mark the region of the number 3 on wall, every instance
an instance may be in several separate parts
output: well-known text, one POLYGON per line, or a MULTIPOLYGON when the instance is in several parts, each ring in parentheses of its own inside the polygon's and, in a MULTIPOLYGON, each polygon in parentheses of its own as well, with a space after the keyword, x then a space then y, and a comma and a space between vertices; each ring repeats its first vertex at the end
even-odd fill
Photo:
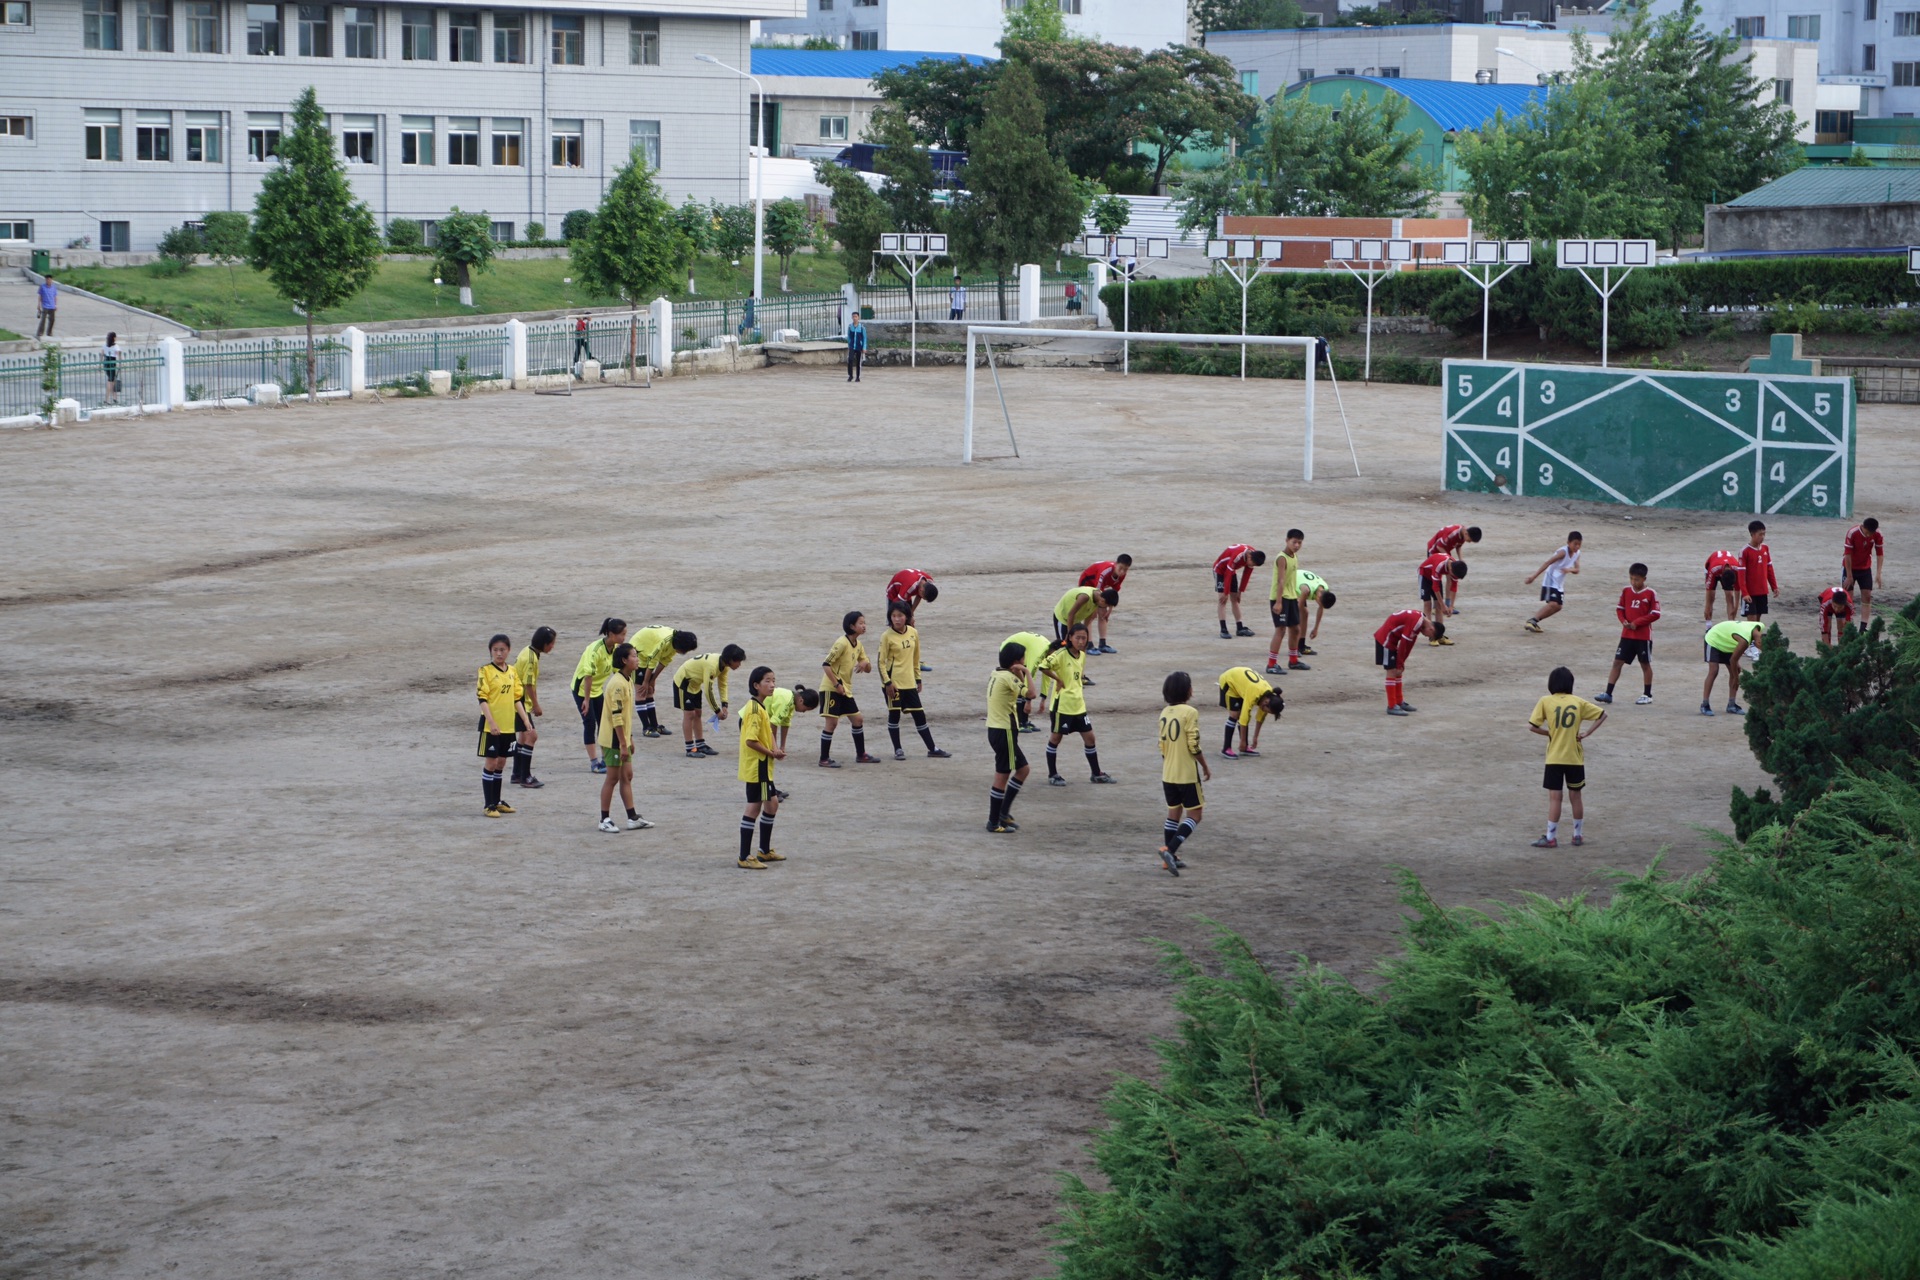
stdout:
POLYGON ((1739 477, 1737 473, 1732 471, 1726 471, 1723 476, 1722 493, 1728 496, 1737 496, 1739 489, 1739 477))
POLYGON ((1539 484, 1544 487, 1552 485, 1554 474, 1551 464, 1544 463, 1539 465, 1538 479, 1539 484))

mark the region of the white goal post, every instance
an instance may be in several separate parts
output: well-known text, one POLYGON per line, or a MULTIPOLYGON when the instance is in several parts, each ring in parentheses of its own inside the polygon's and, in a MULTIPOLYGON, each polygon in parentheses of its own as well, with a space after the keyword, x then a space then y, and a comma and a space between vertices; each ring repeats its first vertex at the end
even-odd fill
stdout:
MULTIPOLYGON (((1305 336, 1275 336, 1228 334, 1129 332, 1124 335, 1128 341, 1221 345, 1250 345, 1302 348, 1305 359, 1304 409, 1305 424, 1303 478, 1309 484, 1313 479, 1313 464, 1317 338, 1305 336)), ((974 456, 976 342, 995 336, 1034 338, 1085 338, 1107 336, 1080 329, 1054 329, 999 325, 968 325, 967 330, 967 351, 965 381, 965 411, 962 451, 962 464, 971 464, 974 456)), ((985 343, 989 365, 998 391, 998 370, 993 366, 991 341, 985 343)), ((1013 437, 1010 415, 1006 408, 1004 390, 999 394, 1011 441, 1013 437)))

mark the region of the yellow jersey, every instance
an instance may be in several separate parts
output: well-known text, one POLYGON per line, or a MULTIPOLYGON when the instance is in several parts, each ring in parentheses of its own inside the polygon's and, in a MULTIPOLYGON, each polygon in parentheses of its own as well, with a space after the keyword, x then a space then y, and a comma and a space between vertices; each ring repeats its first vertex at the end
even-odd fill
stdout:
POLYGON ((796 708, 795 695, 791 689, 775 688, 764 701, 765 710, 773 726, 790 728, 796 708))
POLYGON ((1270 600, 1298 599, 1298 557, 1281 551, 1275 554, 1271 578, 1270 600))
POLYGON ((1054 706, 1062 715, 1083 715, 1087 709, 1083 691, 1084 673, 1084 655, 1063 646, 1044 656, 1038 664, 1041 671, 1048 672, 1059 682, 1054 706))
POLYGON ((1312 571, 1301 569, 1296 571, 1296 585, 1298 597, 1304 601, 1315 601, 1328 586, 1324 578, 1312 571))
POLYGON ((1032 632, 1022 632, 1011 635, 1003 642, 1001 647, 1009 643, 1018 644, 1023 647, 1024 655, 1023 660, 1031 676, 1037 664, 1045 654, 1052 642, 1049 638, 1032 632))
POLYGON ((900 690, 913 690, 919 687, 920 644, 917 629, 910 625, 902 632, 896 632, 890 626, 880 638, 878 670, 883 683, 891 685, 900 690))
POLYGON ((634 703, 634 685, 626 676, 616 671, 609 675, 603 689, 603 702, 597 740, 603 750, 616 746, 622 740, 618 731, 625 729, 625 742, 631 744, 634 703))
POLYGON ((523 649, 515 661, 512 668, 520 681, 524 694, 531 694, 537 686, 540 662, 540 655, 529 645, 523 649))
POLYGON ((1530 724, 1548 729, 1549 740, 1545 763, 1551 765, 1584 765, 1584 745, 1579 739, 1579 727, 1582 722, 1599 719, 1604 713, 1604 708, 1573 694, 1549 694, 1539 699, 1530 718, 1530 724))
POLYGON ((721 661, 719 653, 711 652, 686 659, 673 675, 674 683, 687 692, 696 693, 704 692, 712 699, 724 704, 728 698, 728 669, 721 661))
POLYGON ((1011 732, 1016 731, 1015 720, 1016 703, 1025 693, 1025 685, 1019 677, 1004 669, 996 669, 990 678, 987 691, 987 725, 989 729, 999 729, 1011 732))
POLYGON ((583 697, 601 697, 606 679, 613 671, 611 652, 603 637, 595 639, 584 651, 574 671, 571 688, 583 697))
POLYGON ((1178 783, 1197 783, 1200 778, 1198 760, 1200 749, 1200 720, 1198 710, 1188 703, 1165 707, 1159 717, 1159 745, 1163 760, 1163 782, 1178 783))
POLYGON ((773 723, 769 712, 759 699, 753 699, 742 709, 739 716, 740 738, 738 779, 745 782, 758 782, 761 778, 761 769, 764 764, 767 779, 771 780, 775 762, 769 753, 774 746, 773 723), (758 744, 768 749, 768 755, 755 751, 751 744, 758 744))
POLYGON ((502 668, 490 663, 479 666, 477 677, 477 697, 491 711, 494 732, 509 734, 515 732, 515 706, 522 700, 523 692, 519 678, 512 667, 502 668))
POLYGON ((1100 604, 1098 590, 1088 587, 1076 586, 1067 591, 1057 604, 1052 616, 1066 627, 1077 621, 1087 621, 1094 617, 1100 604))
POLYGON ((673 628, 664 626, 649 626, 641 629, 632 635, 629 642, 633 644, 639 657, 639 671, 660 670, 667 666, 675 656, 672 646, 673 628))
POLYGON ((1263 723, 1267 716, 1265 709, 1256 707, 1257 699, 1273 691, 1273 686, 1251 668, 1242 666, 1230 669, 1219 678, 1218 686, 1228 698, 1240 700, 1238 722, 1242 727, 1251 724, 1256 714, 1263 723))

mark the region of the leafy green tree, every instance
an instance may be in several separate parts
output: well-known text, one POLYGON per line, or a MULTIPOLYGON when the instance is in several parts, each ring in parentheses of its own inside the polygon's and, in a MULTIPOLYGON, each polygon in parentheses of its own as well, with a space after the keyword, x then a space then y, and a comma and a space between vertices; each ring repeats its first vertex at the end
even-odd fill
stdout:
POLYGON ((711 203, 712 215, 711 246, 718 256, 736 265, 747 255, 754 243, 754 207, 752 203, 726 204, 715 201, 711 203))
POLYGON ((779 259, 780 282, 779 287, 782 292, 789 292, 790 261, 797 252, 813 243, 814 235, 813 221, 804 203, 788 198, 772 202, 765 210, 764 236, 766 245, 779 259))
POLYGON ((229 272, 232 299, 238 301, 236 267, 246 260, 251 232, 251 221, 245 213, 237 211, 213 211, 204 215, 202 232, 203 252, 218 265, 225 266, 229 272))
POLYGON ((1067 39, 1065 23, 1057 0, 1024 0, 1004 13, 1003 21, 1002 50, 1009 41, 1025 42, 1058 43, 1067 39))
POLYGON ((968 194, 956 206, 952 228, 954 246, 960 261, 995 272, 1004 315, 1006 278, 1019 263, 1047 259, 1078 231, 1085 206, 1066 166, 1048 151, 1042 130, 1044 116, 1032 76, 1023 63, 1013 62, 1003 68, 988 99, 989 113, 967 167, 968 194))
POLYGON ((386 244, 388 251, 396 253, 414 253, 424 247, 424 233, 420 223, 416 220, 404 218, 394 218, 389 221, 386 232, 386 244))
POLYGON ((561 238, 566 241, 571 241, 585 234, 586 229, 592 217, 592 212, 584 209, 576 209, 568 212, 563 218, 561 226, 561 238))
POLYGON ((248 257, 253 267, 266 275, 279 295, 300 309, 306 321, 306 383, 310 398, 316 391, 314 328, 315 312, 342 305, 372 281, 382 250, 375 216, 364 202, 356 200, 314 89, 305 89, 293 105, 293 127, 282 139, 277 163, 264 177, 255 205, 248 257))
POLYGON ((879 194, 892 220, 893 231, 938 231, 943 228, 947 214, 939 198, 946 188, 908 120, 899 112, 884 105, 874 112, 866 135, 884 149, 875 152, 874 167, 885 179, 879 194))
POLYGON ((1184 174, 1175 185, 1180 228, 1185 231, 1200 231, 1209 235, 1219 216, 1241 216, 1258 212, 1265 194, 1257 179, 1250 172, 1246 161, 1239 157, 1230 157, 1217 166, 1184 174))
POLYGON ((1408 106, 1397 94, 1374 99, 1348 92, 1337 109, 1309 101, 1303 93, 1275 98, 1264 123, 1264 145, 1258 156, 1261 212, 1275 215, 1365 217, 1407 216, 1425 213, 1440 178, 1416 157, 1420 135, 1400 128, 1408 106))
POLYGON ((178 269, 184 271, 205 248, 203 231, 183 224, 164 233, 157 244, 157 251, 163 260, 178 264, 178 269))
POLYGON ((869 275, 876 269, 875 257, 881 235, 892 228, 891 215, 885 204, 859 173, 828 160, 817 160, 814 165, 817 179, 831 190, 832 231, 841 261, 849 277, 856 280, 869 275))
POLYGON ((1089 214, 1101 234, 1111 236, 1120 233, 1132 218, 1132 204, 1122 197, 1115 195, 1107 195, 1092 201, 1089 214))
POLYGON ((1294 0, 1193 0, 1191 11, 1195 25, 1202 32, 1286 29, 1303 26, 1303 13, 1294 0))
POLYGON ((464 212, 456 205, 437 223, 433 270, 437 277, 450 278, 458 286, 461 306, 474 306, 471 284, 473 275, 490 271, 497 246, 492 237, 491 220, 487 212, 464 212))
POLYGON ((1123 109, 1129 135, 1154 148, 1148 186, 1159 191, 1169 162, 1190 144, 1202 141, 1219 148, 1259 113, 1260 102, 1240 88, 1237 71, 1228 59, 1188 46, 1171 46, 1130 58, 1118 83, 1110 87, 1111 98, 1123 109))
POLYGON ((1130 117, 1136 102, 1115 92, 1143 56, 1136 50, 1092 40, 1053 41, 1004 39, 996 80, 1015 61, 1031 73, 1035 92, 1044 110, 1042 135, 1053 154, 1065 161, 1073 174, 1100 179, 1114 190, 1124 185, 1109 173, 1113 168, 1145 164, 1133 155, 1133 135, 1142 125, 1130 117))
POLYGON ((715 235, 715 220, 711 209, 689 197, 673 214, 676 227, 685 237, 691 249, 687 266, 687 292, 690 296, 697 294, 695 267, 699 257, 713 250, 715 235))
POLYGON ((642 155, 636 150, 617 171, 584 234, 572 247, 571 256, 588 290, 627 301, 630 308, 629 372, 637 362, 637 312, 640 305, 669 290, 679 279, 693 257, 693 245, 680 226, 674 209, 660 192, 642 155))
POLYGON ((905 118, 921 141, 935 148, 968 151, 971 133, 985 120, 985 95, 999 65, 976 59, 953 60, 929 58, 913 64, 887 69, 874 76, 872 82, 884 103, 905 118))

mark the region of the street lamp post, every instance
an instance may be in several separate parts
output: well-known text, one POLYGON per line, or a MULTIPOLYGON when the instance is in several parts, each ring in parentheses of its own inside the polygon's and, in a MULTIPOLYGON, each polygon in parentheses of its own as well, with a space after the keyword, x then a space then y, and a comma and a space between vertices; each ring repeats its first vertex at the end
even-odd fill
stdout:
POLYGON ((755 149, 754 169, 755 237, 752 294, 756 307, 764 306, 763 275, 764 211, 763 159, 766 148, 765 128, 766 124, 764 89, 759 79, 751 74, 726 64, 709 54, 695 54, 695 60, 714 65, 751 81, 758 96, 757 130, 762 134, 760 146, 755 149))
POLYGON ((1511 49, 1502 46, 1495 49, 1497 55, 1513 59, 1533 68, 1537 74, 1539 83, 1545 84, 1551 79, 1550 74, 1537 64, 1523 57, 1511 49))

